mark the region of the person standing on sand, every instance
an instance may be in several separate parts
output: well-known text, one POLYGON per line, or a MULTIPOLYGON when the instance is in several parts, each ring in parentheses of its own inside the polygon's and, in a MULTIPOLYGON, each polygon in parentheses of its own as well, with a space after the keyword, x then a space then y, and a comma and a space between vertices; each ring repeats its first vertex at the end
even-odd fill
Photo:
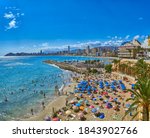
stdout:
POLYGON ((45 108, 45 104, 46 103, 42 102, 43 111, 45 108))
POLYGON ((66 98, 65 106, 66 105, 67 107, 68 103, 68 99, 66 98))
POLYGON ((34 115, 33 110, 33 108, 31 108, 31 114, 34 115))
POLYGON ((43 94, 44 98, 46 98, 46 94, 45 93, 43 94))

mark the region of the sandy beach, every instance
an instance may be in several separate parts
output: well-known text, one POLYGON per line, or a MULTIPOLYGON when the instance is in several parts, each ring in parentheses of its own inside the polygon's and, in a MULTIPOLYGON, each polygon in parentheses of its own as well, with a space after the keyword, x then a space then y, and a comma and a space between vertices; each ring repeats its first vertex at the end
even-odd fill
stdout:
MULTIPOLYGON (((64 121, 77 121, 82 120, 82 116, 84 116, 85 120, 88 121, 121 121, 125 113, 125 110, 127 110, 126 106, 130 104, 129 101, 127 104, 126 99, 132 96, 131 95, 130 93, 122 90, 120 88, 116 88, 116 91, 113 91, 109 88, 100 89, 98 83, 96 86, 95 82, 90 83, 91 86, 95 87, 97 92, 93 92, 89 95, 88 96, 87 92, 80 93, 82 92, 75 93, 75 90, 77 90, 77 85, 81 82, 87 80, 90 82, 90 80, 95 80, 99 81, 103 79, 104 80, 109 82, 110 83, 115 79, 113 75, 104 77, 104 74, 100 75, 88 75, 90 76, 81 75, 76 78, 72 79, 72 83, 67 86, 64 87, 63 91, 63 95, 58 97, 53 100, 55 101, 50 102, 43 111, 36 115, 34 115, 30 118, 27 119, 27 121, 41 121, 45 120, 46 117, 55 118, 56 118, 56 117, 52 117, 54 113, 52 112, 56 112, 57 116, 57 120, 58 119, 64 121), (106 116, 102 119, 99 119, 101 118, 95 116, 94 109, 99 113, 102 113, 106 116), (79 103, 81 101, 79 109, 77 112, 74 109, 74 105, 79 103), (111 108, 106 107, 106 102, 112 103, 111 104, 111 108), (89 106, 87 106, 84 102, 86 101, 84 100, 88 101, 89 106), (118 99, 118 102, 115 102, 111 99, 118 99), (102 95, 103 92, 107 92, 107 95, 102 95), (101 100, 97 98, 101 96, 102 96, 102 100, 101 100), (114 109, 118 106, 118 110, 114 109), (92 100, 95 98, 97 100, 92 100), (93 108, 91 107, 90 106, 93 106, 93 108), (66 103, 67 100, 67 105, 66 103)), ((121 83, 125 84, 126 88, 127 89, 131 87, 131 83, 129 82, 124 81, 121 83)), ((133 115, 129 116, 129 114, 124 120, 128 121, 131 120, 132 116, 133 115)))

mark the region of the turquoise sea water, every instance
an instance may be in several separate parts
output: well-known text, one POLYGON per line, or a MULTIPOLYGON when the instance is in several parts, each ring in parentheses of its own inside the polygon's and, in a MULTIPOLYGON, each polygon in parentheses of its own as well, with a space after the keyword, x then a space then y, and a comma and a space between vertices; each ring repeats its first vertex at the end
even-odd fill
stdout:
MULTIPOLYGON (((43 109, 42 108, 41 104, 43 101, 46 105, 51 99, 52 101, 54 93, 54 88, 57 84, 60 88, 63 84, 63 82, 69 80, 70 76, 71 73, 67 71, 61 70, 60 68, 50 65, 43 63, 44 60, 48 60, 48 59, 52 60, 63 61, 67 60, 71 61, 73 60, 77 60, 81 61, 82 60, 92 59, 94 58, 84 57, 52 56, 46 56, 44 57, 0 57, 0 120, 18 120, 21 118, 29 117, 31 115, 30 111, 32 107, 34 111, 34 112, 38 112, 43 109), (46 97, 45 99, 42 93, 45 93, 46 97), (7 102, 4 100, 8 100, 7 102)), ((103 59, 107 62, 109 60, 107 59, 103 59)))

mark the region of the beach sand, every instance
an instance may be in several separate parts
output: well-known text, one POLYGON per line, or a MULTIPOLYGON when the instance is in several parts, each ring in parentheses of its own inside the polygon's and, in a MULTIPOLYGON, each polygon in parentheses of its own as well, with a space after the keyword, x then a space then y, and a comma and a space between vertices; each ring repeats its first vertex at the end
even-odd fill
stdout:
POLYGON ((32 117, 29 118, 24 121, 43 121, 44 119, 47 115, 51 115, 53 111, 53 107, 56 111, 57 110, 65 106, 65 102, 67 97, 66 95, 64 96, 60 96, 55 99, 46 106, 44 110, 37 114, 32 116, 32 117))
MULTIPOLYGON (((43 111, 36 115, 35 115, 25 120, 28 121, 43 121, 46 116, 50 116, 51 117, 53 113, 53 108, 57 111, 65 107, 68 109, 66 110, 70 110, 72 115, 74 116, 73 118, 69 118, 65 113, 65 112, 61 115, 57 116, 63 121, 79 121, 78 114, 79 113, 75 113, 69 106, 66 106, 66 100, 68 100, 68 104, 72 99, 76 98, 76 95, 79 95, 79 93, 77 94, 72 93, 74 92, 75 86, 77 86, 78 82, 79 82, 84 79, 86 79, 86 80, 90 78, 95 79, 99 77, 92 75, 89 76, 81 75, 79 77, 78 75, 78 80, 79 81, 71 79, 72 83, 67 86, 64 87, 63 92, 64 92, 62 96, 58 96, 58 97, 53 100, 55 101, 50 102, 43 111)), ((105 108, 105 104, 103 104, 103 101, 98 101, 98 105, 95 105, 94 103, 86 93, 83 94, 83 96, 88 100, 90 104, 95 106, 95 108, 99 108, 99 105, 99 104, 101 104, 104 106, 104 109, 100 109, 100 113, 101 112, 105 114, 105 118, 104 119, 100 119, 94 116, 94 115, 91 111, 91 109, 87 108, 87 113, 88 114, 84 115, 87 121, 121 121, 123 116, 124 116, 126 108, 122 106, 123 103, 126 104, 126 99, 130 97, 130 94, 126 92, 127 93, 125 93, 120 90, 118 90, 117 95, 113 95, 113 93, 109 93, 109 97, 110 96, 114 98, 118 97, 118 98, 121 103, 120 111, 115 111, 113 108, 109 109, 105 108), (123 100, 120 100, 120 97, 123 97, 123 100)), ((126 86, 128 89, 130 86, 130 82, 127 82, 123 81, 123 82, 126 86)), ((106 77, 105 79, 109 81, 113 80, 114 79, 112 75, 111 77, 106 77)), ((131 116, 128 115, 124 120, 128 121, 131 120, 131 116)), ((98 93, 93 95, 95 96, 96 97, 100 94, 98 93)), ((99 87, 98 90, 99 92, 102 91, 99 87)), ((108 98, 104 98, 105 101, 108 98)), ((115 106, 115 103, 113 103, 113 106, 115 106)))

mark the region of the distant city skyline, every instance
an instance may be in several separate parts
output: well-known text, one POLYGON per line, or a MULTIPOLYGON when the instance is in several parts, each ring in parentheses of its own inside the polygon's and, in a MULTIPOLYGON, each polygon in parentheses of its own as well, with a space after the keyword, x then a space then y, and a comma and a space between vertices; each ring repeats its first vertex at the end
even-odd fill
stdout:
POLYGON ((94 44, 109 45, 120 45, 122 42, 134 39, 135 38, 143 42, 144 40, 150 32, 150 15, 148 11, 150 2, 147 0, 137 0, 139 1, 131 0, 122 1, 120 0, 55 0, 37 0, 39 1, 31 0, 0 0, 1 9, 0 18, 0 45, 1 49, 0 51, 0 55, 3 55, 9 52, 36 52, 40 50, 48 49, 48 48, 53 50, 67 48, 69 44, 71 48, 72 47, 81 47, 94 44))

